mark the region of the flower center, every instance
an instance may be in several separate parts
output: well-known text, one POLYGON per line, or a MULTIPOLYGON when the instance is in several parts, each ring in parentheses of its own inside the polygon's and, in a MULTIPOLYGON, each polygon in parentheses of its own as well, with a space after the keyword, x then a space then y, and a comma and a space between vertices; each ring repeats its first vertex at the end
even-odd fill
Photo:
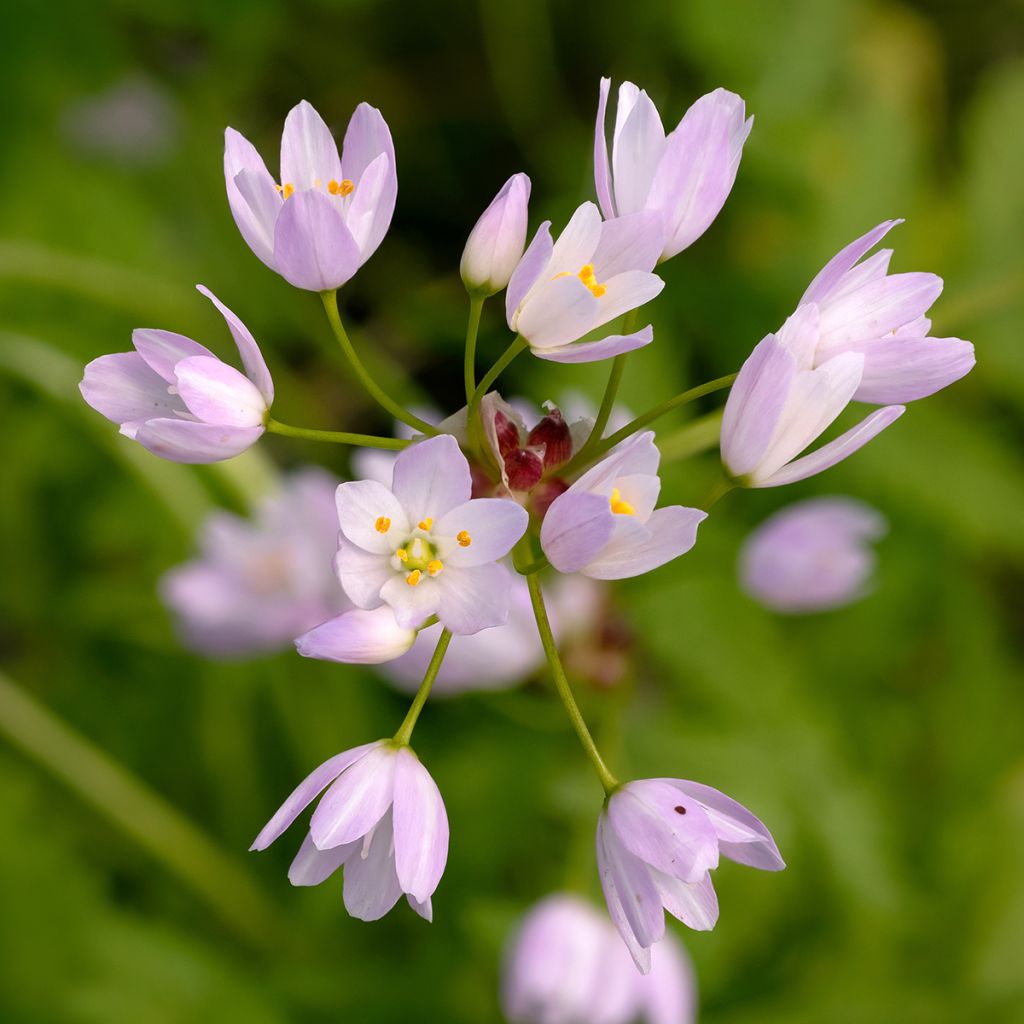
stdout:
MULTIPOLYGON (((333 179, 327 183, 327 190, 332 196, 347 197, 354 192, 355 186, 352 180, 346 178, 340 181, 333 179)), ((284 183, 275 187, 285 200, 295 193, 295 186, 291 183, 284 183)), ((322 182, 318 180, 313 184, 318 188, 322 186, 322 182)))
MULTIPOLYGON (((593 264, 589 263, 584 265, 576 275, 580 280, 591 292, 595 297, 599 298, 605 294, 606 290, 606 286, 597 280, 593 264)), ((572 276, 569 272, 564 271, 555 275, 554 279, 572 276)))
POLYGON ((610 499, 610 504, 611 510, 614 514, 625 515, 635 515, 635 509, 629 502, 621 498, 620 490, 614 487, 610 499))

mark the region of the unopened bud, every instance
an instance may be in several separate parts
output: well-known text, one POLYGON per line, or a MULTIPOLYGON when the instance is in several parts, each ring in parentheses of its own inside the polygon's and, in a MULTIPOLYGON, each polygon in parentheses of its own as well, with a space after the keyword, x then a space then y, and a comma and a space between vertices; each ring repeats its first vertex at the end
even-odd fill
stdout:
POLYGON ((526 239, 529 199, 531 184, 527 175, 519 173, 512 176, 504 185, 481 216, 472 230, 466 244, 460 266, 461 277, 468 291, 483 296, 492 295, 506 287, 515 268, 523 255, 526 239))

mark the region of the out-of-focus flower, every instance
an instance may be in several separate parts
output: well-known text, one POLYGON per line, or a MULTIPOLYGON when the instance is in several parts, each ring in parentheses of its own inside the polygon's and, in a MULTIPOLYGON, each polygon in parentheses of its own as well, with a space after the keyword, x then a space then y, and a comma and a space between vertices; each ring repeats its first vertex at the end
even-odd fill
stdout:
POLYGON ((660 489, 658 466, 660 457, 652 432, 643 432, 622 442, 609 456, 592 468, 551 504, 541 526, 541 546, 552 565, 561 572, 579 572, 598 579, 621 579, 648 572, 688 551, 695 543, 698 524, 707 516, 703 511, 677 505, 654 510, 660 489))
POLYGON ((924 315, 943 290, 943 280, 934 274, 921 272, 889 274, 888 269, 893 250, 885 249, 858 263, 900 220, 887 220, 844 248, 819 272, 800 300, 800 305, 814 303, 819 309, 820 334, 812 358, 815 367, 842 353, 855 352, 864 355, 863 373, 853 399, 871 403, 907 402, 928 396, 965 376, 976 365, 973 344, 957 338, 930 338, 931 321, 924 315))
POLYGON ((242 236, 258 258, 296 287, 313 291, 333 290, 346 283, 377 249, 389 228, 397 195, 397 176, 394 149, 389 128, 378 110, 363 102, 356 108, 347 128, 340 158, 334 138, 316 110, 304 100, 288 113, 282 135, 280 165, 281 181, 278 185, 253 145, 232 127, 225 130, 224 168, 229 205, 242 236))
POLYGON ((468 291, 489 297, 506 287, 524 251, 528 219, 528 204, 531 188, 530 178, 521 172, 510 177, 481 216, 469 235, 461 260, 460 274, 468 291))
POLYGON ((469 634, 504 622, 508 613, 510 577, 508 569, 499 563, 526 530, 529 516, 519 504, 505 499, 470 499, 472 484, 469 464, 452 435, 440 435, 407 448, 395 461, 391 488, 369 480, 341 484, 336 492, 341 534, 335 565, 344 590, 358 607, 370 609, 389 604, 400 627, 416 628, 433 614, 454 634, 469 634))
POLYGON ((576 344, 582 337, 656 297, 665 283, 651 271, 661 250, 662 232, 659 215, 642 211, 604 222, 596 205, 586 202, 578 208, 555 244, 551 240, 550 221, 542 224, 512 276, 506 294, 507 325, 527 340, 534 354, 544 359, 569 363, 597 361, 647 345, 654 338, 650 325, 630 335, 613 335, 600 340, 576 344))
POLYGON ((745 104, 740 96, 720 88, 696 100, 673 131, 666 136, 657 108, 644 91, 626 81, 619 88, 610 162, 606 134, 606 111, 611 80, 602 78, 595 134, 594 160, 596 190, 604 217, 610 219, 642 210, 657 212, 662 219, 664 243, 659 259, 666 260, 694 243, 708 228, 722 208, 734 184, 744 145, 754 120, 745 118, 745 104))
POLYGON ((598 822, 596 844, 599 875, 610 915, 642 974, 651 970, 650 948, 665 935, 664 909, 694 930, 712 930, 718 918, 718 903, 710 876, 721 854, 737 862, 765 870, 780 870, 785 866, 772 837, 764 825, 744 807, 713 788, 690 781, 671 779, 648 779, 628 783, 612 793, 598 822))
POLYGON ((390 740, 381 740, 336 755, 315 769, 294 791, 257 836, 250 849, 263 850, 276 840, 308 805, 327 789, 311 818, 309 830, 288 872, 292 885, 318 885, 344 864, 344 902, 349 915, 368 922, 383 917, 404 893, 413 909, 428 921, 432 919, 431 896, 437 888, 447 860, 449 831, 445 805, 433 779, 408 746, 395 746, 390 740))
POLYGON ((160 456, 180 463, 211 463, 236 456, 256 442, 263 433, 274 395, 273 382, 259 347, 245 325, 204 286, 197 289, 212 301, 225 319, 238 348, 245 374, 224 363, 204 346, 184 336, 163 330, 136 329, 131 337, 136 351, 102 356, 89 363, 79 387, 86 403, 120 426, 120 432, 160 456))
POLYGON ((764 522, 745 542, 740 555, 740 578, 747 593, 769 608, 783 613, 803 613, 837 608, 855 601, 866 593, 878 559, 869 544, 886 534, 886 521, 877 511, 863 503, 849 498, 829 497, 809 499, 784 508, 764 522))
POLYGON ((247 655, 288 647, 296 636, 349 605, 331 567, 337 544, 337 521, 334 498, 337 482, 328 472, 308 468, 284 479, 279 492, 263 500, 251 520, 220 511, 211 516, 201 528, 199 557, 166 573, 159 586, 162 598, 174 614, 185 642, 192 648, 210 655, 247 655))
POLYGON ((732 388, 724 410, 721 434, 722 461, 729 474, 745 487, 769 487, 792 483, 822 472, 851 455, 904 413, 904 406, 887 406, 874 412, 838 438, 802 458, 796 457, 825 431, 851 401, 861 381, 865 357, 860 353, 842 352, 813 369, 813 358, 820 335, 819 309, 813 303, 799 308, 776 335, 769 334, 758 344, 743 365, 732 388))
POLYGON ((506 952, 503 972, 502 1003, 504 1014, 514 1024, 679 1024, 689 1024, 695 1019, 696 986, 690 961, 679 942, 669 934, 655 947, 652 970, 646 977, 638 975, 609 921, 588 903, 570 894, 554 894, 539 902, 523 919, 506 952))

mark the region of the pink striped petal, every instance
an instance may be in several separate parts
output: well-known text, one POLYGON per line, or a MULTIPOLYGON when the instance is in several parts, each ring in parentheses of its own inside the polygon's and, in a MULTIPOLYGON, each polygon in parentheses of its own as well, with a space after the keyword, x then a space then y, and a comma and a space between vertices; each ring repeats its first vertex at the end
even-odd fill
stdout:
POLYGON ((365 754, 345 769, 324 795, 313 814, 310 824, 310 833, 317 848, 324 850, 359 840, 378 824, 391 806, 396 761, 395 750, 384 740, 371 745, 365 754))
POLYGON ((240 133, 229 127, 225 132, 224 171, 227 194, 232 215, 245 241, 260 260, 274 269, 273 244, 274 225, 282 200, 275 187, 275 182, 255 148, 240 133))
POLYGON ((529 246, 513 272, 506 290, 506 318, 510 330, 517 330, 517 314, 524 299, 550 262, 553 245, 550 230, 551 221, 546 221, 541 224, 529 246))
POLYGON ((536 357, 550 361, 569 364, 589 363, 609 358, 644 347, 653 341, 653 328, 649 325, 634 333, 626 335, 614 335, 592 342, 583 341, 552 348, 531 348, 532 352, 536 357))
POLYGON ((237 427, 175 419, 154 419, 139 425, 134 439, 154 454, 171 461, 194 464, 203 464, 221 461, 237 456, 250 447, 263 435, 263 426, 237 427))
POLYGON ((827 263, 809 285, 798 304, 813 302, 820 304, 830 297, 846 273, 896 225, 903 223, 903 218, 883 222, 845 247, 827 263))
POLYGON ((247 376, 260 391, 268 408, 274 402, 274 386, 269 370, 259 347, 251 333, 238 316, 220 301, 209 289, 202 285, 197 285, 197 290, 211 301, 225 319, 234 340, 247 376))
POLYGON ((896 336, 861 348, 865 358, 864 374, 854 400, 875 404, 903 403, 930 396, 965 376, 975 365, 974 347, 970 342, 955 338, 918 338, 896 336))
POLYGON ((611 538, 613 527, 613 517, 607 497, 584 491, 566 491, 551 504, 541 526, 541 546, 552 566, 560 572, 571 573, 580 571, 595 559, 611 538))
POLYGON ((585 569, 584 574, 592 578, 608 580, 634 577, 653 570, 689 551, 695 545, 698 525, 708 516, 702 510, 678 506, 668 506, 654 511, 644 525, 647 535, 637 543, 614 538, 585 569))
POLYGON ((119 424, 132 423, 156 417, 172 417, 179 413, 185 413, 185 406, 178 397, 168 393, 168 384, 150 368, 137 352, 103 355, 86 365, 79 389, 86 402, 108 419, 119 424))
POLYGON ((433 534, 444 545, 438 552, 446 567, 471 567, 493 562, 505 556, 526 531, 529 521, 528 512, 516 502, 502 498, 470 500, 448 512, 434 524, 433 534), (470 544, 464 548, 456 539, 463 531, 469 535, 470 544))
POLYGON ((252 381, 237 370, 216 358, 197 356, 182 360, 175 368, 177 391, 191 413, 203 422, 227 427, 262 427, 267 410, 265 399, 252 381))
POLYGON ((469 465, 455 438, 446 433, 404 449, 396 459, 392 487, 395 496, 404 509, 411 524, 430 518, 439 521, 445 514, 468 501, 471 497, 472 483, 469 465))
POLYGON ((284 204, 276 222, 274 248, 274 267, 292 286, 318 292, 336 289, 348 281, 360 267, 362 256, 340 213, 326 193, 310 190, 293 194, 284 204))
POLYGON ((444 871, 447 859, 449 839, 449 825, 441 794, 429 773, 410 749, 403 748, 398 752, 395 774, 393 818, 396 871, 402 890, 421 904, 425 903, 435 891, 444 871))
POLYGON ((295 642, 298 653, 305 657, 348 664, 382 664, 395 659, 409 651, 416 640, 416 630, 400 628, 390 607, 381 607, 371 610, 357 609, 346 612, 327 621, 298 637, 295 642))
POLYGON ((606 220, 611 220, 616 214, 611 188, 611 177, 606 130, 606 110, 611 82, 611 78, 601 78, 599 89, 599 100, 596 119, 594 145, 594 170, 596 191, 601 210, 606 220))
POLYGON ((387 157, 382 179, 373 181, 374 196, 372 225, 367 232, 362 244, 363 260, 367 259, 381 243, 391 223, 397 196, 397 167, 395 151, 389 127, 379 110, 364 102, 357 106, 347 127, 342 150, 342 174, 356 184, 355 196, 371 182, 365 179, 368 168, 382 155, 387 157))
POLYGON ((289 882, 294 886, 315 886, 321 884, 341 866, 349 856, 359 849, 359 843, 348 844, 324 851, 318 850, 313 841, 308 832, 289 868, 288 875, 289 882))
POLYGON ((341 529, 347 539, 366 551, 390 556, 410 532, 411 524, 401 504, 389 488, 371 479, 341 483, 336 490, 336 506, 341 529), (385 526, 387 530, 378 529, 385 526))
POLYGON ((331 180, 341 180, 343 176, 336 143, 329 129, 319 114, 311 104, 302 99, 287 115, 282 133, 280 163, 282 185, 292 185, 297 192, 324 186, 331 180))

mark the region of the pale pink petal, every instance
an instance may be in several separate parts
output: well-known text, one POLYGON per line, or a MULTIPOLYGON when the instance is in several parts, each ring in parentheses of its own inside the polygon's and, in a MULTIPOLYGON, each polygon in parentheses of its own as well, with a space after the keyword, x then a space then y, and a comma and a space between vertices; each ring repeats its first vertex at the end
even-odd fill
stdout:
POLYGON ((585 574, 591 578, 607 580, 629 578, 651 571, 689 551, 695 545, 698 525, 707 517, 702 510, 679 506, 669 506, 654 511, 645 525, 648 535, 641 543, 626 544, 613 539, 585 569, 585 574))
POLYGON ((616 211, 620 217, 644 209, 658 165, 666 146, 665 132, 657 109, 645 91, 638 91, 626 117, 618 119, 612 154, 612 172, 616 211))
POLYGON ((511 575, 506 567, 498 562, 474 567, 445 569, 433 582, 439 594, 435 610, 443 625, 455 635, 471 635, 492 627, 504 625, 508 617, 510 600, 511 575))
POLYGON ((347 127, 342 150, 342 174, 353 182, 356 188, 353 198, 353 207, 360 191, 371 184, 369 180, 364 181, 368 168, 382 155, 387 158, 382 179, 372 181, 375 198, 372 224, 361 243, 364 262, 379 246, 391 223, 397 196, 397 168, 395 151, 389 127, 379 110, 364 102, 356 107, 347 127))
POLYGON ((298 653, 305 657, 348 664, 381 664, 396 659, 410 650, 416 639, 416 631, 399 627, 389 606, 371 610, 357 609, 346 612, 327 621, 298 637, 295 642, 298 653))
POLYGON ((594 203, 584 202, 577 208, 554 244, 551 259, 552 272, 565 271, 574 275, 586 264, 592 262, 592 258, 600 239, 602 228, 602 220, 600 212, 594 203))
POLYGON ((629 335, 612 335, 596 341, 590 342, 583 341, 552 348, 532 348, 532 353, 539 358, 555 362, 571 364, 594 362, 609 358, 644 347, 653 341, 653 327, 649 326, 629 335))
POLYGON ((197 285, 197 290, 212 302, 225 319, 234 340, 247 375, 260 391, 268 408, 273 403, 274 397, 273 381, 260 349, 253 336, 243 322, 208 289, 202 285, 197 285))
POLYGON ((169 384, 175 384, 174 366, 183 359, 195 356, 205 356, 216 358, 213 352, 194 340, 173 332, 154 329, 135 329, 132 334, 133 345, 146 364, 160 377, 169 384))
POLYGON ((875 404, 903 403, 929 396, 959 380, 972 370, 975 364, 974 346, 970 342, 955 338, 917 338, 896 336, 860 347, 865 357, 864 373, 853 400, 875 404))
POLYGON ((470 500, 472 485, 470 467, 454 436, 444 434, 426 440, 403 450, 395 462, 393 481, 394 495, 406 511, 409 523, 414 524, 429 518, 439 521, 446 513, 470 500))
POLYGON ((408 904, 418 915, 429 923, 432 923, 432 900, 429 898, 421 903, 417 901, 410 895, 406 895, 406 899, 408 904))
POLYGON ((696 882, 687 882, 664 873, 652 869, 651 877, 664 907, 672 915, 692 929, 699 931, 708 931, 713 929, 717 921, 719 912, 717 896, 709 872, 696 882))
POLYGON ((154 419, 139 425, 135 439, 154 454, 175 462, 202 464, 221 461, 237 456, 250 447, 263 435, 263 426, 239 427, 173 419, 154 419))
POLYGON ((517 330, 517 314, 524 299, 550 262, 553 244, 550 232, 550 221, 546 221, 541 224, 526 251, 513 272, 506 290, 506 316, 508 325, 511 330, 517 330))
POLYGON ((343 895, 346 909, 351 916, 364 921, 376 921, 392 910, 402 893, 395 869, 395 861, 392 849, 393 842, 392 816, 389 809, 376 828, 369 845, 350 855, 346 862, 343 895))
POLYGON ((576 275, 568 274, 538 284, 529 294, 519 313, 514 329, 536 349, 565 346, 577 340, 599 326, 601 303, 576 275))
POLYGON ((345 217, 346 224, 361 254, 363 263, 369 258, 380 244, 390 221, 390 216, 381 231, 381 209, 385 193, 393 179, 389 157, 382 152, 368 167, 359 181, 351 198, 345 217))
POLYGON ((585 491, 570 490, 556 498, 547 511, 541 527, 541 547, 553 567, 563 573, 577 572, 589 565, 600 553, 611 538, 613 527, 613 515, 607 497, 585 491))
POLYGON ((421 904, 429 900, 441 879, 447 860, 449 840, 449 825, 442 797, 432 777, 409 748, 402 748, 397 754, 393 811, 393 821, 396 871, 402 890, 421 904))
POLYGON ((290 111, 286 118, 282 135, 280 160, 282 185, 291 184, 297 192, 318 187, 325 187, 330 180, 341 180, 343 176, 336 143, 327 126, 317 111, 304 99, 290 111))
POLYGON ((87 403, 111 421, 121 424, 147 420, 156 417, 173 417, 176 413, 185 413, 185 407, 179 398, 168 393, 168 383, 155 373, 136 352, 104 355, 90 362, 85 368, 83 380, 79 384, 80 392, 87 403))
POLYGON ((430 616, 439 611, 439 605, 442 596, 440 578, 434 579, 425 574, 420 577, 417 585, 410 585, 405 576, 392 574, 391 578, 381 587, 380 596, 392 609, 397 623, 402 627, 417 628, 430 616))
POLYGON ((821 303, 833 293, 846 273, 896 225, 903 223, 902 218, 883 222, 867 233, 845 247, 825 265, 812 281, 801 298, 800 304, 811 302, 821 303))
POLYGON ((403 507, 390 489, 372 479, 341 483, 336 490, 336 500, 339 523, 344 534, 350 541, 366 551, 390 556, 409 535, 411 525, 403 507))
POLYGON ((381 741, 372 745, 363 756, 344 771, 325 793, 313 814, 310 824, 310 833, 317 848, 324 850, 355 841, 363 837, 378 824, 391 806, 396 762, 395 751, 387 742, 381 741))
POLYGON ((339 211, 335 208, 328 194, 314 190, 296 193, 286 201, 276 222, 274 257, 276 270, 291 284, 302 289, 319 292, 337 289, 353 276, 361 264, 362 256, 339 211))
POLYGON ((308 832, 289 868, 288 875, 289 882, 294 886, 315 886, 320 884, 333 874, 345 861, 352 854, 360 848, 358 843, 348 844, 327 850, 318 850, 308 832))
POLYGON ((663 223, 661 215, 652 211, 640 211, 605 221, 601 228, 600 239, 592 259, 597 279, 601 282, 630 270, 652 271, 657 263, 663 246, 663 223))
POLYGON ((611 187, 611 177, 606 132, 606 110, 611 82, 611 78, 601 78, 599 89, 599 101, 596 118, 594 146, 594 164, 595 186, 599 203, 604 217, 609 220, 616 216, 611 187))
POLYGON ((244 239, 259 259, 273 268, 273 225, 282 200, 274 187, 275 183, 258 152, 240 133, 229 127, 225 132, 224 171, 227 194, 232 215, 244 239), (240 188, 239 179, 241 174, 249 187, 244 191, 240 188))
POLYGON ((446 567, 469 567, 493 562, 505 556, 525 532, 529 521, 528 513, 521 505, 508 499, 496 498, 492 499, 474 499, 449 511, 434 524, 433 532, 440 545, 439 554, 446 567), (469 545, 462 546, 456 538, 463 534, 468 535, 469 545))
POLYGON ((338 551, 334 559, 334 568, 343 589, 351 601, 362 609, 377 609, 382 603, 381 590, 386 583, 394 577, 395 573, 390 564, 390 556, 367 552, 345 539, 340 537, 338 551))
POLYGON ((581 476, 572 487, 573 491, 594 491, 609 497, 619 478, 626 476, 657 474, 660 460, 660 452, 655 444, 653 431, 644 431, 633 435, 618 444, 604 459, 581 476))
POLYGON ((239 371, 215 358, 204 356, 196 356, 180 361, 175 368, 177 391, 190 412, 202 422, 231 427, 262 427, 267 411, 265 400, 255 385, 239 371))

